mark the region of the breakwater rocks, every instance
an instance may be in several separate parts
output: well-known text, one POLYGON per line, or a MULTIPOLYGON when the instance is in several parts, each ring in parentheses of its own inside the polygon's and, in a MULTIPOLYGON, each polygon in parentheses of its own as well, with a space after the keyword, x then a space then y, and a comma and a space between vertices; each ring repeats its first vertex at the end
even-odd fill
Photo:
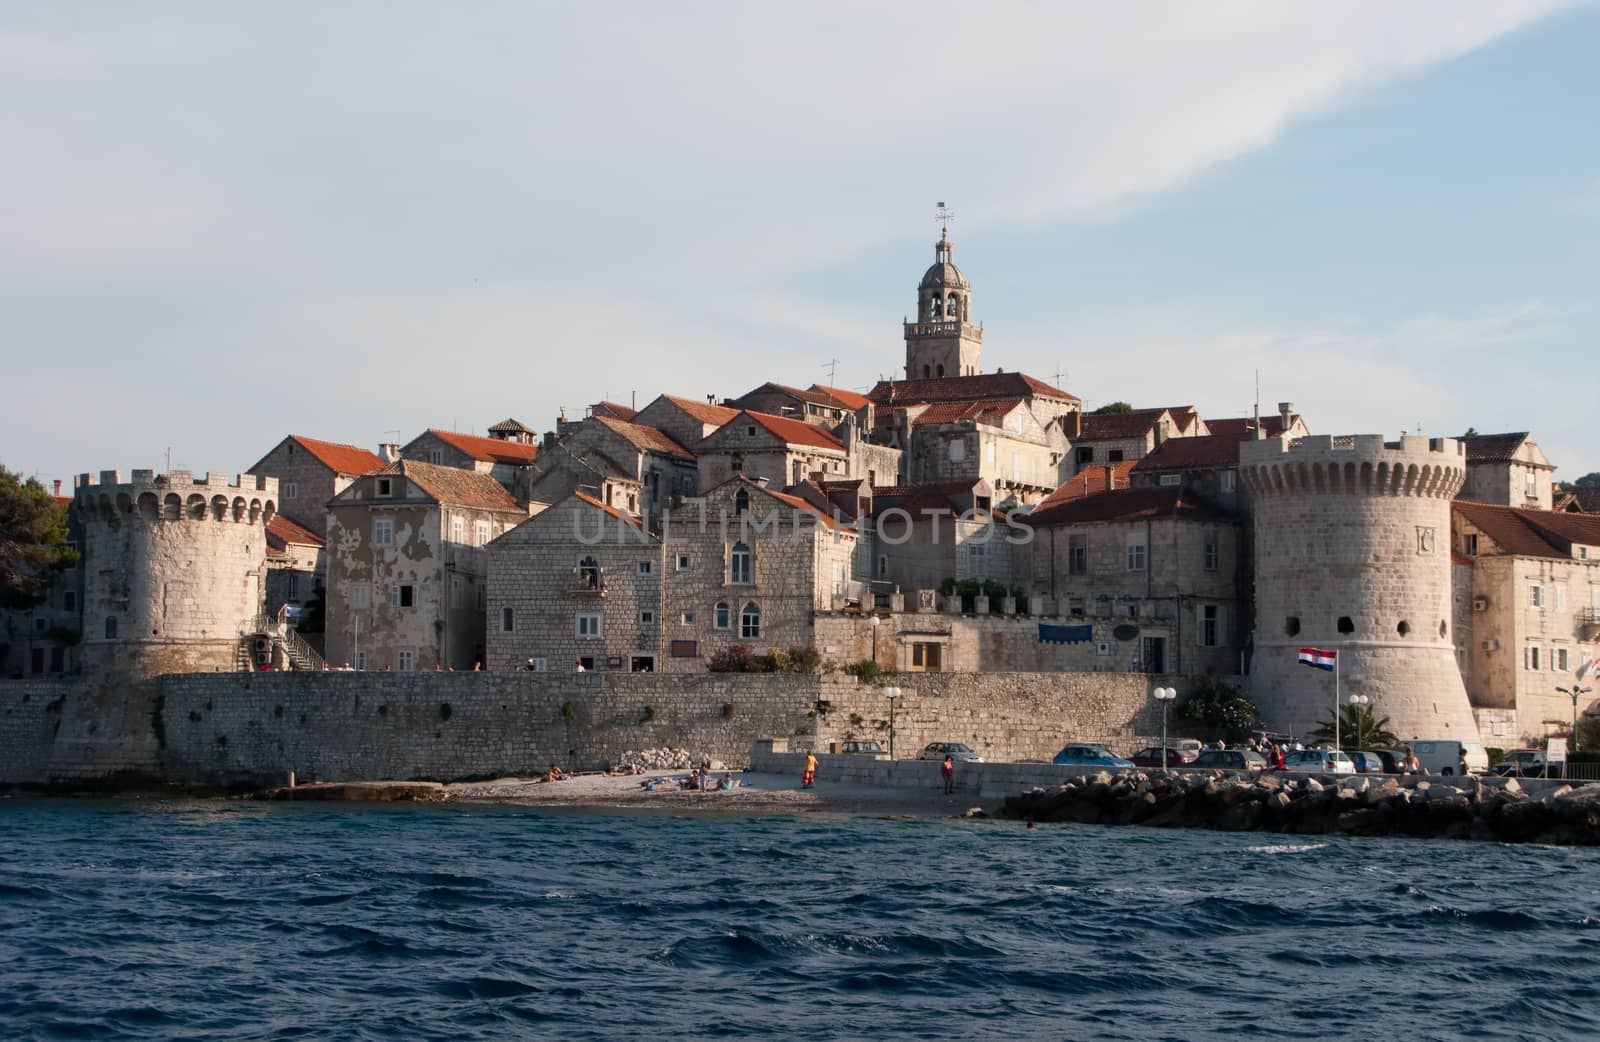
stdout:
POLYGON ((1558 787, 1535 795, 1523 791, 1514 778, 1490 783, 1473 777, 1450 783, 1379 776, 1337 779, 1275 774, 1244 778, 1211 771, 1087 774, 1053 789, 1036 788, 1006 800, 1000 816, 1037 821, 1207 828, 1230 831, 1265 831, 1300 834, 1396 835, 1575 845, 1600 845, 1600 784, 1558 787))

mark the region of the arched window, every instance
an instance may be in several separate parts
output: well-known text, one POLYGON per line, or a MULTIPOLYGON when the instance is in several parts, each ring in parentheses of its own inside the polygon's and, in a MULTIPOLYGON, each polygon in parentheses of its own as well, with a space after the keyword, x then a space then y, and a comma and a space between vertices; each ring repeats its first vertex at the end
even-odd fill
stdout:
POLYGON ((720 602, 715 605, 714 614, 714 625, 716 629, 725 630, 731 628, 731 606, 726 602, 720 602))
POLYGON ((924 365, 922 374, 924 378, 930 377, 931 373, 930 367, 928 365, 924 365))
POLYGON ((757 604, 750 602, 745 605, 741 612, 740 639, 760 638, 761 634, 761 621, 760 610, 757 604))
POLYGON ((947 300, 946 309, 946 317, 956 317, 958 314, 959 303, 957 294, 951 294, 947 300))
POLYGON ((107 617, 105 621, 104 634, 105 632, 105 639, 110 640, 117 638, 117 621, 115 617, 107 617))
POLYGON ((936 375, 939 377, 943 377, 945 373, 944 365, 940 364, 936 368, 936 375))
POLYGON ((737 491, 735 498, 735 511, 736 515, 742 515, 747 513, 749 509, 750 497, 746 490, 741 489, 737 491))
POLYGON ((582 559, 579 564, 578 569, 579 588, 593 590, 600 588, 600 569, 597 562, 593 557, 589 556, 582 559))
POLYGON ((730 554, 729 582, 737 584, 747 584, 751 583, 753 556, 748 545, 741 542, 734 545, 730 554))

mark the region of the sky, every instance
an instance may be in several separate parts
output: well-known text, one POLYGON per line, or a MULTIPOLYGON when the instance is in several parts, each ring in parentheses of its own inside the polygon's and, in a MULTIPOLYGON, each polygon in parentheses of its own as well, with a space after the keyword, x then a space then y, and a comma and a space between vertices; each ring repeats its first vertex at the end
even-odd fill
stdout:
POLYGON ((1531 431, 1564 480, 1600 469, 1595 427, 1600 269, 1599 5, 1542 0, 1284 3, 955 4, 505 3, 20 3, 0 6, 0 288, 0 464, 45 481, 108 468, 241 472, 289 433, 372 447, 439 427, 479 433, 510 416, 540 431, 604 398, 643 405, 658 394, 737 396, 765 381, 862 389, 904 365, 902 326, 938 234, 936 202, 956 211, 949 231, 985 332, 983 367, 1025 371, 1097 404, 1196 405, 1203 416, 1235 416, 1290 400, 1316 434, 1531 431))

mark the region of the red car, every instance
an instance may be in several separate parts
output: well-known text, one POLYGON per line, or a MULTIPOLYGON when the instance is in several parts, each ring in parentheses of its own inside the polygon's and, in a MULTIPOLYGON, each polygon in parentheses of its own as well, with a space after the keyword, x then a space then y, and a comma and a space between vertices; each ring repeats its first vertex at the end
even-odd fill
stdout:
POLYGON ((1148 747, 1139 751, 1129 758, 1135 766, 1146 767, 1181 767, 1190 762, 1190 758, 1186 758, 1178 749, 1171 747, 1166 748, 1164 762, 1161 747, 1148 747))

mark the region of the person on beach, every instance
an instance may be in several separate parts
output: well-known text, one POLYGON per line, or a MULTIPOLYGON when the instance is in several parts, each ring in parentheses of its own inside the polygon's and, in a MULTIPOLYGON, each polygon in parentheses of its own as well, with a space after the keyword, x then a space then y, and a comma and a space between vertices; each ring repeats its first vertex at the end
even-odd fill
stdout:
POLYGON ((717 787, 722 791, 730 791, 738 784, 732 777, 730 772, 725 772, 717 787))
POLYGON ((552 763, 550 767, 542 777, 542 781, 548 782, 569 780, 570 776, 557 765, 552 763))
POLYGON ((1464 777, 1470 774, 1470 770, 1467 761, 1466 755, 1463 749, 1459 756, 1458 774, 1464 777))
POLYGON ((954 765, 952 756, 948 754, 944 758, 941 768, 944 795, 954 794, 954 786, 953 777, 954 765))
POLYGON ((802 779, 802 788, 809 789, 813 787, 817 762, 814 752, 808 752, 802 779))
POLYGON ((1411 746, 1405 745, 1402 750, 1404 754, 1403 767, 1404 773, 1409 774, 1421 774, 1422 770, 1419 758, 1415 754, 1411 746))

